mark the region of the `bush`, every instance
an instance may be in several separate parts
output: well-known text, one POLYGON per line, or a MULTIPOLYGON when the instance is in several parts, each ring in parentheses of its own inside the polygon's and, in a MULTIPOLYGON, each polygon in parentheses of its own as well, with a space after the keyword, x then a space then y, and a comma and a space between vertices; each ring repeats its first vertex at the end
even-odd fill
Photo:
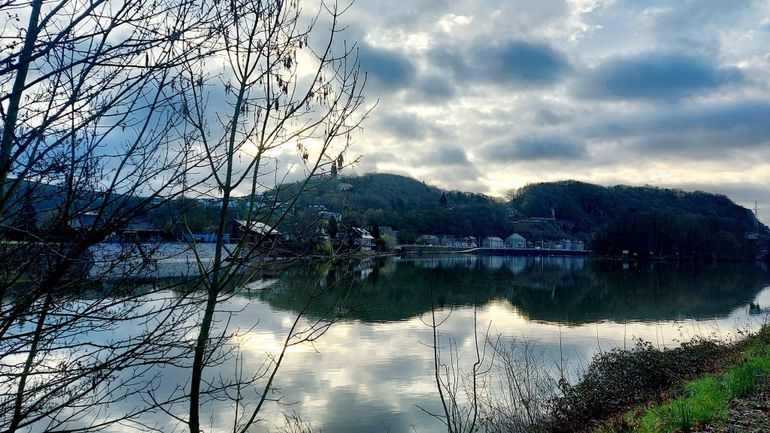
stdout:
MULTIPOLYGON (((601 420, 622 412, 640 403, 663 399, 670 388, 697 375, 714 371, 734 357, 735 350, 729 345, 699 338, 677 348, 658 350, 648 342, 638 341, 632 349, 616 349, 597 355, 592 361, 582 379, 574 386, 562 382, 562 395, 551 402, 551 408, 544 421, 542 430, 555 433, 565 433, 586 430, 597 420, 601 420)), ((667 419, 679 419, 682 425, 700 417, 700 413, 693 413, 692 406, 673 408, 667 419)))

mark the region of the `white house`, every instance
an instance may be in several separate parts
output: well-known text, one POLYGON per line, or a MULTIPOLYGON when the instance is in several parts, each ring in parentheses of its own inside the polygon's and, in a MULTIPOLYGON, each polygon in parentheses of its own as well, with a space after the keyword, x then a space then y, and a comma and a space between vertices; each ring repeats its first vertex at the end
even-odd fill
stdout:
POLYGON ((434 235, 422 235, 417 238, 417 242, 418 244, 427 245, 439 245, 440 240, 438 236, 434 235))
POLYGON ((352 227, 349 231, 348 236, 351 243, 359 248, 364 251, 368 251, 372 250, 375 245, 374 239, 368 231, 362 228, 356 227, 352 227))
POLYGON ((505 243, 508 248, 518 249, 522 249, 526 248, 527 242, 525 238, 517 233, 514 233, 506 238, 505 243))
POLYGON ((501 238, 497 237, 485 237, 482 244, 484 248, 505 248, 505 243, 501 238))

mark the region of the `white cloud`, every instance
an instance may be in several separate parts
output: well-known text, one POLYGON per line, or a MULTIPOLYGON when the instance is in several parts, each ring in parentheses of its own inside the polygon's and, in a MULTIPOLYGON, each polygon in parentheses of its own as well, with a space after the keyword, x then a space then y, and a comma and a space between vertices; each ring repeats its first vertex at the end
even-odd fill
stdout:
POLYGON ((715 191, 727 190, 739 197, 741 185, 751 185, 752 194, 763 186, 770 192, 770 178, 760 169, 746 169, 745 157, 764 158, 770 139, 770 130, 755 121, 770 103, 769 5, 765 2, 726 3, 718 0, 703 0, 674 3, 662 0, 641 3, 594 0, 480 0, 438 1, 416 0, 396 9, 382 0, 361 0, 353 6, 352 34, 386 54, 379 70, 370 70, 370 75, 387 84, 370 86, 369 97, 380 101, 352 150, 365 156, 356 171, 398 171, 447 188, 499 194, 529 182, 573 178, 601 183, 702 185, 707 177, 715 191), (595 91, 593 97, 575 90, 582 81, 602 79, 591 72, 599 71, 613 79, 614 92, 595 91), (519 144, 510 152, 528 157, 503 161, 492 159, 484 146, 505 141, 519 144), (468 158, 462 170, 442 168, 440 162, 452 159, 441 150, 462 148, 468 158), (535 149, 522 149, 529 142, 521 137, 558 137, 557 142, 531 141, 535 149), (637 71, 636 82, 625 82, 617 72, 637 71), (669 94, 655 90, 658 82, 668 82, 669 94), (535 158, 537 151, 553 154, 548 158, 535 158))

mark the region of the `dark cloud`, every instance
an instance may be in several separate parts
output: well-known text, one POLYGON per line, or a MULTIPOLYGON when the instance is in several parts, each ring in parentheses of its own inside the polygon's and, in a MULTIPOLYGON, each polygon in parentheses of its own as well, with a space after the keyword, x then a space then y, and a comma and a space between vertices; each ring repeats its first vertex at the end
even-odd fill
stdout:
POLYGON ((465 165, 469 165, 470 162, 465 151, 459 147, 451 145, 449 146, 440 146, 432 150, 425 156, 421 160, 421 164, 429 166, 444 166, 465 165))
POLYGON ((552 126, 560 124, 566 121, 571 120, 573 116, 568 115, 564 115, 558 114, 548 109, 540 109, 535 115, 535 121, 542 125, 552 126))
POLYGON ((563 136, 528 136, 519 138, 510 142, 500 142, 486 146, 481 153, 487 160, 507 162, 545 160, 563 160, 587 157, 587 149, 585 141, 563 136))
POLYGON ((367 86, 376 90, 396 90, 408 86, 415 79, 416 71, 414 66, 408 57, 396 51, 382 49, 373 47, 366 44, 361 44, 359 51, 359 56, 361 60, 362 69, 367 75, 367 86))
POLYGON ((680 152, 684 155, 691 154, 694 150, 701 156, 721 154, 731 150, 763 146, 770 143, 770 102, 762 101, 743 101, 735 103, 689 107, 672 107, 668 109, 658 109, 644 114, 626 115, 621 118, 610 119, 582 130, 581 133, 590 137, 614 140, 632 139, 637 143, 641 151, 655 151, 668 154, 680 152))
POLYGON ((491 45, 488 41, 475 41, 465 52, 458 51, 457 46, 436 48, 429 56, 435 66, 452 73, 457 82, 473 82, 481 84, 526 86, 542 86, 551 85, 566 75, 572 69, 565 56, 545 43, 517 40, 495 45, 491 45))
POLYGON ((436 75, 427 75, 419 78, 414 87, 414 91, 411 95, 411 100, 416 103, 440 103, 445 102, 454 98, 457 92, 454 86, 449 80, 442 76, 436 75))
POLYGON ((477 54, 472 57, 476 67, 489 81, 502 81, 515 83, 540 85, 553 83, 563 76, 570 68, 564 55, 545 44, 522 41, 512 41, 498 47, 489 47, 480 49, 477 54))
POLYGON ((428 121, 427 121, 412 113, 400 112, 402 113, 382 113, 376 118, 374 126, 379 130, 385 132, 389 135, 404 140, 421 140, 432 137, 443 137, 447 134, 439 127, 428 121))
POLYGON ((628 99, 673 100, 701 93, 715 90, 725 85, 737 83, 743 81, 743 74, 736 68, 720 68, 708 59, 683 53, 656 53, 652 52, 630 57, 617 57, 609 60, 590 71, 583 77, 577 81, 576 93, 581 97, 605 99, 628 99))

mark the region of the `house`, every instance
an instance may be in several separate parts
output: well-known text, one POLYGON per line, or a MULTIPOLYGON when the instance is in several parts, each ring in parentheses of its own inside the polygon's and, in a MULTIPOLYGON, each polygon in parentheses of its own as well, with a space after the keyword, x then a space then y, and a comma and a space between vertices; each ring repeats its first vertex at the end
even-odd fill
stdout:
POLYGON ((527 246, 527 242, 525 238, 517 233, 514 233, 507 237, 505 241, 506 247, 514 249, 525 249, 527 246))
POLYGON ((331 238, 327 231, 324 227, 317 227, 314 233, 313 240, 313 242, 317 243, 321 243, 332 240, 331 239, 331 238))
POLYGON ((563 240, 549 240, 547 243, 547 249, 556 250, 564 250, 564 245, 563 240))
POLYGON ((484 237, 482 244, 484 248, 505 248, 505 242, 499 237, 486 237, 485 239, 484 237))
POLYGON ((263 222, 233 219, 230 225, 230 239, 236 242, 259 243, 270 243, 275 241, 280 238, 281 234, 278 230, 263 222))
POLYGON ((151 220, 138 219, 129 221, 120 227, 116 229, 114 233, 118 240, 122 242, 138 242, 142 243, 151 242, 159 242, 163 240, 163 231, 156 226, 151 220))
POLYGON ((341 213, 325 210, 323 210, 318 212, 319 216, 324 219, 329 220, 333 218, 338 222, 342 221, 343 216, 341 213))
POLYGON ((572 250, 575 251, 583 251, 585 250, 585 246, 583 241, 578 240, 572 242, 572 250))
MULTIPOLYGON (((207 243, 213 243, 217 242, 218 237, 216 233, 182 233, 182 240, 186 242, 207 243)), ((230 233, 225 233, 222 237, 224 243, 229 244, 230 242, 230 233)))
POLYGON ((462 241, 461 246, 466 247, 472 248, 476 248, 478 246, 477 239, 476 237, 472 236, 467 236, 462 238, 462 241))
POLYGON ((350 191, 353 187, 353 185, 349 183, 342 183, 342 182, 338 184, 335 189, 338 192, 343 192, 350 191))
POLYGON ((454 246, 455 241, 455 237, 451 235, 445 234, 443 234, 439 236, 439 245, 444 246, 454 246))
POLYGON ((375 244, 374 239, 368 231, 362 228, 356 227, 351 227, 348 231, 347 235, 347 239, 348 245, 352 248, 357 248, 363 251, 370 251, 374 248, 375 244))
POLYGON ((439 240, 438 236, 432 235, 422 235, 417 238, 417 242, 418 244, 427 245, 438 245, 440 240, 439 240))

